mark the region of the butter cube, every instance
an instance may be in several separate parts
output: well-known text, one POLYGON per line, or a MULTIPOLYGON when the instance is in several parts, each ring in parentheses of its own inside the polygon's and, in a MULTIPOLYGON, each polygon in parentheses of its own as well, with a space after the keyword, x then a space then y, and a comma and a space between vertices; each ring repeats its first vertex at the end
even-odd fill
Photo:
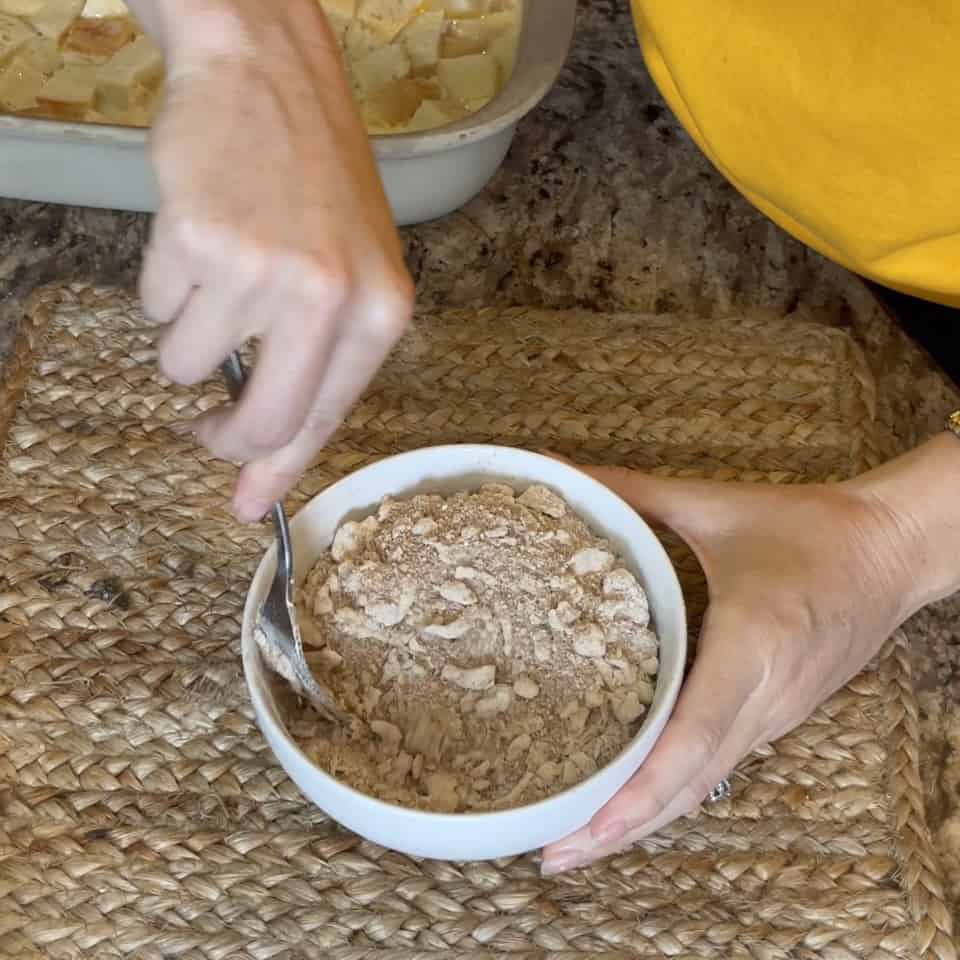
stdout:
POLYGON ((498 68, 494 59, 486 54, 475 54, 453 59, 444 59, 438 62, 438 75, 441 82, 449 93, 466 104, 490 100, 497 93, 498 83, 498 68))

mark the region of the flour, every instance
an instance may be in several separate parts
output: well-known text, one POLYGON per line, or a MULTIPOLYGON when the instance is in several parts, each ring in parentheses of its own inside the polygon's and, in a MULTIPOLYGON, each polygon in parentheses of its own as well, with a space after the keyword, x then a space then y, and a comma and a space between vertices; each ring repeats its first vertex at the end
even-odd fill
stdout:
POLYGON ((312 760, 337 778, 370 795, 405 806, 444 812, 504 809, 536 801, 583 780, 612 759, 634 735, 653 697, 659 650, 642 587, 604 540, 595 536, 555 493, 535 484, 518 495, 508 486, 490 483, 473 492, 384 501, 374 515, 339 527, 330 549, 311 570, 299 598, 308 662, 352 718, 345 727, 332 726, 310 712, 293 724, 293 732, 312 760))

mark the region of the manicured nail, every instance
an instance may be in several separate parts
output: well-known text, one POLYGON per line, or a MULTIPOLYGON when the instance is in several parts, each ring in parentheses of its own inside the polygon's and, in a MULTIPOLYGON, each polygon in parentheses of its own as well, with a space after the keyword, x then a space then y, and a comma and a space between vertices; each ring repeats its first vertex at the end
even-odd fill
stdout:
POLYGON ((542 876, 549 877, 564 873, 586 864, 586 858, 582 852, 572 850, 562 852, 551 858, 545 860, 541 868, 542 876))
POLYGON ((627 832, 627 825, 625 821, 619 820, 605 825, 601 827, 595 832, 592 831, 593 836, 598 845, 603 846, 614 843, 621 839, 627 832))
POLYGON ((233 512, 239 521, 249 523, 255 523, 261 521, 269 511, 271 507, 270 501, 266 500, 253 499, 253 500, 241 502, 235 502, 233 506, 233 512))

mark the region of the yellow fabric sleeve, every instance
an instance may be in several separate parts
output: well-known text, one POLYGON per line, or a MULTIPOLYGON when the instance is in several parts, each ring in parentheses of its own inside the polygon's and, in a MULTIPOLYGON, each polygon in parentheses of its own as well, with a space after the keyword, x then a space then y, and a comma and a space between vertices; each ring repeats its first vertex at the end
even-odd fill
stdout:
POLYGON ((759 209, 805 243, 856 272, 901 291, 957 307, 960 302, 960 0, 718 0, 633 0, 635 18, 647 66, 666 100, 709 159, 759 209))

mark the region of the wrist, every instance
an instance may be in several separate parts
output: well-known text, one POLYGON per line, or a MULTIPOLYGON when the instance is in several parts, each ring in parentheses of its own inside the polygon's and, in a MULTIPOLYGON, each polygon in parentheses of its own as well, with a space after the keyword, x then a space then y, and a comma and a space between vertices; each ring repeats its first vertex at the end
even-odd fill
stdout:
POLYGON ((896 587, 900 592, 904 619, 923 607, 960 589, 960 449, 960 439, 944 432, 911 452, 849 482, 848 487, 873 509, 883 549, 892 553, 897 571, 896 587))
MULTIPOLYGON (((329 30, 317 0, 285 0, 281 3, 265 3, 261 0, 127 0, 131 10, 164 51, 170 72, 189 72, 213 62, 250 58, 260 53, 260 46, 271 39, 283 45, 295 43, 297 38, 329 30)), ((335 47, 332 37, 328 37, 330 47, 335 47)))
POLYGON ((168 67, 168 74, 179 69, 194 69, 209 60, 244 55, 252 46, 252 35, 244 16, 244 0, 127 0, 128 6, 149 35, 162 48, 168 67))

